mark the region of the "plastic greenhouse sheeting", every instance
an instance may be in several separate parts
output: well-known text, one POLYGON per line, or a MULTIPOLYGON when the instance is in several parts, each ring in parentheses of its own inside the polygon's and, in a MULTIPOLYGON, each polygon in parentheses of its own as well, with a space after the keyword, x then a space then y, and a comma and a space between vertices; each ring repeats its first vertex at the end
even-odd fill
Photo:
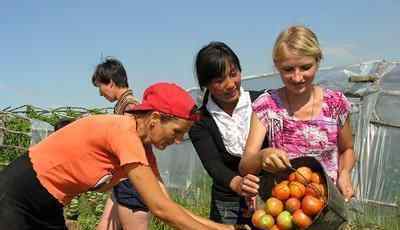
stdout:
MULTIPOLYGON (((320 69, 317 75, 316 83, 324 87, 344 92, 352 104, 351 115, 351 123, 353 130, 353 139, 355 152, 358 156, 358 161, 353 172, 353 180, 356 191, 356 200, 365 203, 373 203, 393 208, 398 208, 400 197, 400 152, 400 63, 377 60, 354 65, 320 69), (365 80, 348 81, 354 77, 365 80)), ((167 187, 186 191, 191 185, 196 184, 196 180, 207 175, 189 139, 185 136, 183 143, 170 146, 162 151, 155 150, 158 161, 160 173, 167 187)), ((282 83, 277 73, 242 78, 242 85, 245 89, 257 90, 281 87, 282 83)), ((31 144, 36 143, 52 132, 54 127, 44 122, 31 120, 31 144)), ((189 90, 199 105, 201 103, 202 93, 197 87, 189 90)))
POLYGON ((32 119, 30 120, 31 124, 31 145, 35 144, 39 142, 43 139, 49 135, 54 131, 54 127, 50 124, 40 120, 32 119))
MULTIPOLYGON (((400 148, 400 63, 377 60, 360 64, 347 66, 321 69, 316 78, 316 83, 324 87, 344 92, 352 104, 351 115, 351 124, 353 128, 353 139, 355 152, 358 156, 358 161, 353 171, 353 180, 356 191, 356 200, 363 202, 373 202, 392 207, 397 207, 400 194, 400 156, 399 152, 400 148), (360 77, 368 76, 367 80, 349 81, 353 76, 360 77)), ((161 174, 166 178, 167 185, 184 189, 188 187, 196 177, 205 173, 200 161, 191 144, 187 138, 182 144, 172 146, 168 148, 161 154, 156 154, 159 160, 161 174)), ((260 89, 281 87, 282 83, 277 73, 247 77, 242 80, 242 86, 246 89, 260 90, 260 89)), ((198 87, 188 90, 200 105, 202 95, 198 87)))

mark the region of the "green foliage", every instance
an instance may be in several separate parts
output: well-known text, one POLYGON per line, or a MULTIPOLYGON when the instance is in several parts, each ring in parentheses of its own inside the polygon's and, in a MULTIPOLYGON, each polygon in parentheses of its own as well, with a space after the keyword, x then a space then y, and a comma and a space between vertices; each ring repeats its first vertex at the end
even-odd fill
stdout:
MULTIPOLYGON (((0 127, 4 127, 8 130, 12 130, 14 132, 5 132, 1 130, 4 135, 0 137, 3 141, 3 145, 20 147, 0 147, 0 170, 7 164, 26 151, 30 144, 30 138, 31 126, 29 118, 35 119, 47 122, 52 125, 56 124, 60 119, 65 117, 76 118, 88 113, 93 114, 100 114, 106 111, 103 109, 88 109, 65 107, 49 111, 45 110, 40 110, 32 106, 26 106, 25 117, 14 113, 0 112, 0 127)), ((95 228, 103 212, 104 206, 109 194, 93 192, 88 192, 72 200, 70 204, 65 207, 64 211, 66 219, 78 221, 79 230, 91 230, 95 228)), ((211 186, 211 180, 207 175, 201 174, 190 187, 184 191, 180 190, 170 190, 170 194, 172 199, 181 205, 199 216, 208 217, 209 213, 211 186)), ((395 209, 383 215, 382 207, 373 207, 364 205, 360 209, 351 211, 351 222, 343 229, 372 229, 376 230, 385 229, 400 229, 400 208, 395 209)), ((158 219, 154 217, 151 221, 150 229, 155 230, 170 230, 173 229, 158 219)), ((396 204, 400 204, 399 199, 396 204)))
POLYGON ((31 126, 30 119, 34 119, 46 122, 53 126, 62 118, 69 118, 74 119, 86 114, 103 114, 108 110, 97 108, 90 109, 69 107, 62 107, 51 110, 46 110, 34 107, 35 106, 26 105, 10 111, 12 112, 0 111, 0 127, 2 127, 0 133, 3 147, 0 147, 0 168, 6 165, 28 149, 31 143, 31 126), (24 108, 24 112, 20 110, 24 108))
POLYGON ((39 120, 44 121, 52 125, 53 125, 61 118, 58 114, 54 113, 44 113, 40 111, 36 110, 31 106, 27 106, 26 109, 26 115, 28 118, 35 119, 39 120))
MULTIPOLYGON (((108 197, 108 193, 88 192, 83 194, 77 199, 78 207, 78 213, 79 217, 77 218, 81 230, 87 230, 94 229, 98 222, 103 212, 105 203, 108 197)), ((69 212, 68 208, 66 208, 66 212, 69 212)))
MULTIPOLYGON (((170 191, 171 198, 176 202, 182 206, 189 210, 195 214, 203 217, 208 218, 209 214, 210 201, 211 197, 211 179, 207 175, 203 175, 198 177, 192 185, 187 190, 183 191, 175 190, 170 191)), ((171 230, 173 229, 155 217, 152 217, 150 228, 153 230, 171 230)))
MULTIPOLYGON (((77 220, 81 230, 94 230, 101 217, 108 194, 106 193, 90 192, 83 194, 78 198, 73 199, 69 205, 65 207, 65 215, 67 219, 77 220)), ((184 191, 173 189, 170 192, 171 198, 181 205, 199 216, 208 217, 209 213, 209 206, 211 190, 211 179, 205 175, 201 175, 191 187, 184 191)), ((150 229, 155 230, 171 230, 173 229, 158 219, 153 217, 150 224, 150 229)))
POLYGON ((8 132, 4 130, 1 130, 3 134, 3 145, 8 146, 16 146, 20 148, 8 147, 4 147, 0 148, 0 162, 6 164, 10 162, 16 158, 21 154, 26 151, 29 146, 30 142, 30 137, 28 133, 30 132, 30 124, 29 120, 21 117, 15 116, 8 116, 0 114, 1 121, 5 128, 16 132, 8 132))
POLYGON ((370 202, 362 203, 362 202, 357 205, 353 207, 348 207, 348 215, 350 220, 348 225, 343 230, 362 230, 366 229, 375 230, 382 230, 386 229, 395 230, 400 230, 400 210, 399 205, 400 203, 398 199, 396 202, 397 207, 385 206, 380 204, 368 203, 370 202))
MULTIPOLYGON (((30 119, 34 119, 46 122, 54 126, 61 118, 77 118, 85 114, 98 114, 105 113, 105 109, 89 109, 66 107, 55 109, 50 111, 36 108, 28 105, 22 113, 24 115, 20 115, 22 111, 6 112, 0 112, 0 123, 2 138, 2 147, 0 147, 0 170, 20 155, 26 152, 31 143, 31 126, 30 119)), ((105 201, 108 196, 107 194, 92 192, 88 192, 72 200, 70 204, 65 207, 64 211, 66 219, 73 220, 77 220, 81 229, 94 229, 103 211, 105 201)))

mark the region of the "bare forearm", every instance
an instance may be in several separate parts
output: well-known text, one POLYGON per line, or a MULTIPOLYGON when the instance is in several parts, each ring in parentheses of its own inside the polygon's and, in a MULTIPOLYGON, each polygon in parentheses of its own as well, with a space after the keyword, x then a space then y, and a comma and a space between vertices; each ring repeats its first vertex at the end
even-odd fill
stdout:
POLYGON ((201 223, 207 226, 209 228, 207 229, 218 230, 234 230, 234 226, 232 225, 228 225, 217 223, 205 218, 198 216, 183 208, 181 209, 193 218, 200 223, 201 223))
MULTIPOLYGON (((218 230, 221 229, 227 230, 230 229, 227 225, 224 225, 218 224, 205 218, 203 218, 192 213, 188 210, 183 207, 179 206, 180 209, 196 221, 200 223, 201 224, 205 225, 209 228, 218 230)), ((166 197, 170 199, 169 195, 166 188, 162 182, 160 181, 159 183, 162 190, 166 197)))
POLYGON ((346 149, 343 153, 340 154, 339 161, 339 170, 340 172, 345 171, 349 173, 351 173, 356 161, 356 157, 354 153, 353 149, 349 148, 350 149, 346 149))
POLYGON ((125 166, 125 168, 130 180, 135 187, 145 203, 153 214, 161 220, 165 222, 170 225, 176 229, 189 230, 204 229, 208 228, 194 219, 189 215, 181 209, 181 207, 166 196, 164 191, 162 187, 150 167, 136 164, 129 164, 125 166))
POLYGON ((258 175, 262 168, 261 165, 261 155, 257 153, 252 153, 248 154, 244 154, 246 155, 241 159, 239 166, 239 170, 241 176, 249 174, 258 175))
POLYGON ((189 212, 183 208, 173 203, 169 204, 164 204, 162 209, 156 210, 150 210, 154 215, 171 226, 175 229, 189 230, 204 229, 209 229, 211 228, 207 227, 205 223, 200 221, 196 218, 189 212))

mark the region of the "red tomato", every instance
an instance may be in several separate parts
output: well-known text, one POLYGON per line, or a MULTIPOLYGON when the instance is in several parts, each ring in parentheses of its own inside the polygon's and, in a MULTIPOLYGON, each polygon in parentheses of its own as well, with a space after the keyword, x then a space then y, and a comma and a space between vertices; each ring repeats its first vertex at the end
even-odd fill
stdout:
POLYGON ((319 198, 324 196, 324 192, 323 185, 315 183, 311 183, 306 186, 305 195, 310 195, 319 198))
POLYGON ((279 184, 288 185, 289 184, 289 180, 284 180, 279 183, 279 184))
POLYGON ((289 185, 290 191, 291 196, 296 198, 300 199, 304 196, 305 192, 305 186, 299 182, 295 181, 291 181, 289 185))
POLYGON ((283 201, 287 200, 290 196, 290 189, 288 185, 280 183, 273 188, 273 192, 272 193, 274 196, 275 197, 282 201, 283 201))
POLYGON ((312 219, 308 216, 300 209, 294 212, 292 216, 292 220, 296 226, 297 225, 300 229, 305 229, 309 227, 312 223, 312 219))
POLYGON ((268 230, 283 230, 281 229, 280 229, 278 225, 274 225, 268 230))
POLYGON ((321 210, 323 206, 323 202, 318 198, 308 195, 304 197, 302 201, 302 209, 304 213, 310 216, 313 216, 317 214, 321 210))
POLYGON ((299 167, 296 171, 295 177, 296 175, 296 181, 297 181, 303 184, 306 184, 311 181, 312 171, 309 167, 303 166, 304 167, 299 167))
POLYGON ((293 172, 289 174, 288 180, 291 181, 295 181, 296 177, 296 173, 294 172, 293 172))
POLYGON ((301 208, 301 204, 300 200, 294 197, 292 197, 287 200, 286 199, 285 205, 285 209, 289 211, 290 213, 294 213, 296 210, 301 208))
POLYGON ((278 216, 283 210, 284 205, 283 205, 282 201, 276 198, 272 197, 266 201, 264 209, 267 214, 271 214, 273 216, 278 216))
POLYGON ((266 215, 266 212, 264 210, 260 209, 259 209, 255 211, 252 216, 252 219, 251 219, 254 226, 258 226, 260 222, 261 216, 266 215))
POLYGON ((318 183, 316 184, 321 184, 322 181, 321 178, 320 174, 316 172, 313 172, 311 176, 311 182, 318 183))

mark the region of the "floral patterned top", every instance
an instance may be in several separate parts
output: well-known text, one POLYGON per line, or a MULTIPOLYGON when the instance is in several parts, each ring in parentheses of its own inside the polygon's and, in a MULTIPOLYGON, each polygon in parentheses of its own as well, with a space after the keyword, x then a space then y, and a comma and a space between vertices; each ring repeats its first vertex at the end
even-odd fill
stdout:
POLYGON ((267 91, 256 99, 252 104, 253 110, 262 123, 267 127, 269 146, 285 150, 288 154, 289 159, 305 156, 312 156, 320 161, 328 175, 336 183, 338 168, 338 132, 344 125, 350 111, 350 103, 341 92, 328 89, 323 89, 323 99, 321 112, 310 120, 300 120, 295 117, 289 115, 287 109, 283 107, 283 102, 278 94, 278 89, 267 91))

